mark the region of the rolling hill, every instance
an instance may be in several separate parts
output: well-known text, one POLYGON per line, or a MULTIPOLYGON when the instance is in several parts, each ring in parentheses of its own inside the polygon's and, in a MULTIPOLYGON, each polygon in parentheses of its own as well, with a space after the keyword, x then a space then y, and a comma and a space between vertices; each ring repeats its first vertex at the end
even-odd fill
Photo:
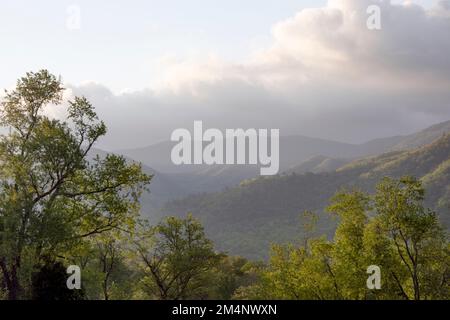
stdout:
MULTIPOLYGON (((270 243, 298 240, 302 239, 300 214, 305 210, 313 210, 321 213, 326 206, 330 197, 343 187, 357 187, 367 191, 372 191, 376 183, 385 176, 398 177, 405 175, 413 175, 422 179, 427 189, 427 204, 440 212, 442 220, 446 226, 450 226, 450 215, 448 210, 450 203, 450 135, 445 135, 428 145, 411 150, 395 151, 354 161, 333 172, 315 174, 311 173, 300 174, 292 173, 269 178, 259 178, 242 182, 239 186, 220 192, 193 196, 168 203, 160 213, 161 216, 173 215, 183 216, 190 211, 203 222, 209 235, 215 242, 219 249, 254 259, 266 258, 270 243)), ((326 214, 322 213, 319 221, 317 233, 330 235, 334 232, 335 221, 326 214)))
POLYGON ((287 174, 295 173, 300 174, 309 172, 311 173, 315 173, 332 172, 336 170, 352 160, 346 159, 336 159, 323 156, 316 156, 307 160, 301 164, 290 169, 285 172, 287 174))
MULTIPOLYGON (((321 156, 334 159, 352 159, 374 155, 393 150, 404 150, 418 147, 430 143, 441 136, 446 132, 450 132, 450 120, 433 126, 419 132, 410 135, 391 137, 373 140, 362 144, 352 144, 302 136, 285 136, 280 137, 280 168, 281 172, 291 169, 314 157, 321 156)), ((172 164, 170 157, 172 148, 177 143, 167 141, 142 148, 135 149, 119 150, 115 152, 121 154, 140 162, 162 173, 176 173, 201 174, 209 171, 210 167, 206 166, 176 166, 172 164)), ((235 166, 226 168, 227 174, 233 169, 237 167, 237 171, 247 175, 252 172, 256 173, 255 168, 251 168, 246 172, 243 167, 235 166)), ((216 166, 213 170, 217 171, 220 166, 216 166)))
MULTIPOLYGON (((241 181, 251 179, 259 176, 259 167, 243 165, 187 166, 174 166, 169 158, 174 143, 168 142, 163 142, 155 145, 139 149, 124 150, 116 152, 136 161, 143 163, 144 170, 155 175, 150 188, 151 192, 142 197, 143 211, 149 216, 155 216, 155 210, 159 209, 165 202, 196 194, 216 192, 239 185, 241 181)), ((355 145, 319 139, 300 136, 281 137, 280 144, 280 172, 295 173, 317 173, 332 172, 352 160, 392 150, 403 150, 429 143, 439 137, 444 132, 450 132, 450 121, 430 127, 412 135, 378 139, 359 145, 355 145)))

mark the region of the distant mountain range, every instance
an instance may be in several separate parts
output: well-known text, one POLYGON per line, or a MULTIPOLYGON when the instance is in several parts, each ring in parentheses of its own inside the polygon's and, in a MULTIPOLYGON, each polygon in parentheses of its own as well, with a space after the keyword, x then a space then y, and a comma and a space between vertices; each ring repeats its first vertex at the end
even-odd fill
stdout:
POLYGON ((292 168, 284 172, 287 174, 294 173, 300 174, 305 173, 313 173, 332 172, 352 161, 349 159, 336 159, 323 156, 315 156, 305 161, 299 165, 292 168))
MULTIPOLYGON (((271 243, 290 241, 302 238, 300 213, 306 210, 322 211, 331 196, 342 187, 357 186, 369 191, 384 176, 398 177, 405 174, 414 175, 423 179, 428 189, 427 202, 440 211, 444 222, 450 227, 448 208, 450 196, 450 149, 449 144, 450 120, 433 126, 415 134, 374 140, 358 145, 300 136, 280 137, 280 147, 281 175, 260 179, 258 166, 174 166, 169 158, 174 143, 166 142, 139 149, 123 150, 115 152, 124 155, 131 161, 142 162, 144 171, 154 175, 149 194, 144 194, 141 200, 143 213, 155 222, 164 216, 171 215, 183 216, 190 212, 203 221, 210 236, 221 250, 255 259, 265 258, 271 243)), ((317 233, 332 235, 336 223, 327 215, 321 214, 317 233)), ((100 149, 95 152, 105 154, 100 149)))
MULTIPOLYGON (((183 216, 190 211, 203 222, 210 236, 221 250, 255 259, 266 257, 270 243, 301 240, 304 235, 300 227, 301 223, 300 214, 305 210, 312 210, 322 213, 330 197, 343 187, 357 187, 367 191, 373 191, 375 184, 386 176, 399 178, 404 175, 412 175, 422 179, 427 189, 427 204, 440 212, 442 220, 446 226, 450 226, 450 135, 446 134, 429 145, 410 150, 395 151, 354 161, 332 172, 299 174, 291 173, 269 178, 259 178, 243 182, 238 186, 221 192, 192 196, 168 203, 161 212, 161 216, 172 215, 183 216)), ((336 223, 326 214, 320 214, 317 234, 332 235, 336 223)))
MULTIPOLYGON (((128 158, 142 163, 145 171, 154 175, 151 187, 151 194, 143 195, 143 211, 151 215, 167 201, 201 193, 222 191, 226 188, 238 185, 241 181, 251 179, 259 176, 259 168, 255 166, 240 165, 190 166, 176 166, 171 163, 170 156, 174 142, 165 142, 143 148, 118 151, 116 153, 123 154, 128 158)), ((282 137, 280 143, 281 172, 294 173, 303 173, 310 172, 314 173, 331 172, 355 159, 392 150, 401 150, 415 147, 429 143, 446 132, 450 132, 450 121, 431 127, 414 135, 378 139, 359 145, 355 145, 300 136, 282 137)))
MULTIPOLYGON (((313 157, 322 156, 330 158, 345 159, 353 159, 378 154, 392 150, 403 150, 420 146, 430 143, 446 132, 450 132, 450 120, 433 126, 422 131, 408 136, 398 136, 373 140, 363 144, 351 144, 321 139, 302 136, 288 136, 280 138, 280 162, 281 171, 285 171, 299 165, 313 157)), ((172 148, 176 143, 168 141, 142 148, 122 150, 115 151, 116 153, 123 154, 152 168, 161 173, 184 173, 195 174, 212 173, 217 175, 221 170, 225 170, 228 174, 230 169, 237 168, 238 171, 244 172, 243 168, 238 168, 240 166, 217 166, 211 170, 211 167, 205 166, 177 166, 173 164, 170 158, 172 148)), ((257 173, 257 167, 249 168, 249 172, 257 173)))

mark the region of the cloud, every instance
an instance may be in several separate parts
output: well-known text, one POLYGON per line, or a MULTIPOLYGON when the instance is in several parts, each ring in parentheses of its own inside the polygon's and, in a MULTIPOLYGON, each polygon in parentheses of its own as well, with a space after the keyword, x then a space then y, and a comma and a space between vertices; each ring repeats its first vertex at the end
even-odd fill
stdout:
POLYGON ((272 30, 272 46, 261 50, 242 62, 226 62, 216 55, 192 56, 185 59, 169 56, 161 58, 161 65, 165 71, 157 85, 151 89, 117 94, 98 84, 91 83, 70 87, 74 94, 83 94, 90 98, 110 127, 110 134, 104 143, 111 148, 131 147, 168 139, 172 130, 182 127, 190 128, 195 120, 203 120, 206 126, 221 128, 281 128, 281 134, 301 134, 354 142, 361 142, 371 138, 412 132, 433 123, 450 119, 450 1, 440 1, 430 10, 409 2, 394 6, 390 1, 362 0, 330 0, 325 7, 303 10, 292 17, 275 25, 272 30), (371 30, 366 27, 367 7, 374 4, 381 6, 382 30, 371 30))

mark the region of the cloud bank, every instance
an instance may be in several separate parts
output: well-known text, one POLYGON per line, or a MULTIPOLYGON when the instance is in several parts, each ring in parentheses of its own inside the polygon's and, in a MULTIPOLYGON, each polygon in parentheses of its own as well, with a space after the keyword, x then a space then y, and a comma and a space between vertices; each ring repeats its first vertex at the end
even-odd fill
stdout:
POLYGON ((434 123, 450 119, 450 0, 440 1, 430 10, 409 2, 394 6, 390 1, 362 0, 330 0, 326 7, 302 10, 292 17, 272 27, 272 44, 240 62, 227 62, 214 55, 199 56, 186 58, 164 57, 161 61, 164 71, 157 85, 146 90, 116 94, 99 84, 91 83, 70 86, 71 94, 84 95, 92 101, 109 128, 109 135, 103 141, 105 147, 112 149, 142 146, 169 139, 172 131, 178 128, 191 128, 195 120, 202 120, 205 126, 219 128, 280 128, 282 135, 300 134, 351 142, 361 142, 373 138, 412 132, 434 123), (366 25, 368 17, 367 7, 376 4, 381 8, 381 30, 369 30, 366 25))

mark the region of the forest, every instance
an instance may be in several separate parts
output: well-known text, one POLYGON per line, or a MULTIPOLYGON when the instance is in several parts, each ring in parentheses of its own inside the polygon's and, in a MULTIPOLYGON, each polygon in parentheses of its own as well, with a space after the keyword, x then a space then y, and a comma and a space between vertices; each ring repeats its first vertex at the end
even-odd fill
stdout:
MULTIPOLYGON (((322 213, 298 208, 302 223, 302 240, 296 242, 272 243, 267 259, 249 259, 218 250, 194 212, 162 217, 158 223, 148 220, 141 211, 140 200, 142 194, 151 189, 153 176, 144 172, 140 164, 117 154, 96 155, 93 151, 95 144, 108 133, 105 123, 98 117, 92 104, 84 97, 76 97, 67 102, 63 98, 64 88, 61 80, 43 69, 19 79, 14 90, 7 91, 1 101, 0 122, 2 133, 0 140, 0 300, 225 300, 237 299, 312 300, 450 300, 450 244, 447 230, 434 206, 426 202, 427 182, 437 178, 430 173, 425 180, 408 174, 408 167, 401 165, 406 172, 399 177, 372 175, 376 186, 368 189, 357 185, 339 191, 329 199, 325 212, 335 223, 332 233, 322 234, 319 225, 322 213), (368 266, 378 266, 381 271, 381 289, 368 289, 368 266), (69 289, 67 269, 76 265, 81 271, 81 289, 69 289), (64 120, 52 116, 54 108, 64 109, 64 120)), ((406 154, 392 154, 391 164, 403 164, 406 154)), ((347 170, 364 171, 369 164, 363 162, 347 170)), ((301 179, 294 181, 308 183, 308 174, 301 179)), ((441 201, 449 194, 444 194, 435 201, 441 201)), ((448 137, 439 142, 439 150, 448 137)), ((424 156, 422 150, 414 156, 424 156)), ((310 190, 320 192, 320 186, 310 190)), ((264 201, 272 200, 269 193, 264 201)), ((279 179, 298 179, 293 176, 279 179)))

